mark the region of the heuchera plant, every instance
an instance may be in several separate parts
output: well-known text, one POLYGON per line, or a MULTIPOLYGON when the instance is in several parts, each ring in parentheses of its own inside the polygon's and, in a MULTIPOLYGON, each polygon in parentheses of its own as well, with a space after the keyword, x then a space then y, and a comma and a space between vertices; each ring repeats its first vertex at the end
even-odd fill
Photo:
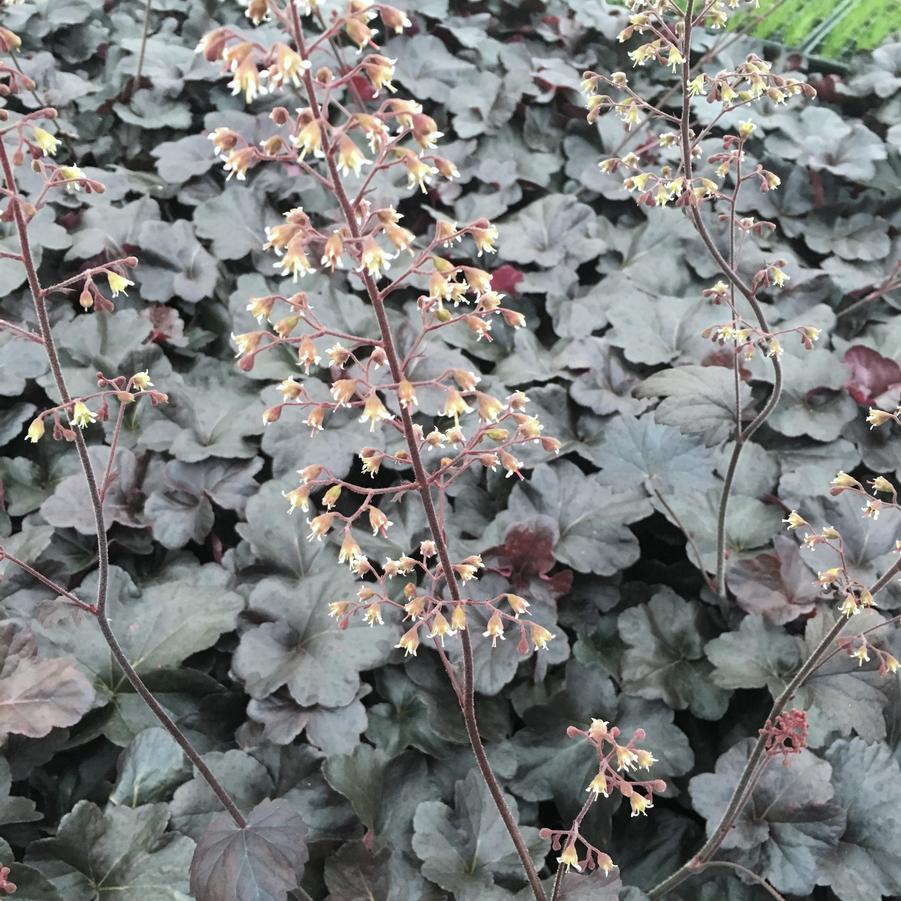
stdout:
MULTIPOLYGON (((132 256, 112 260, 46 287, 40 282, 33 255, 28 226, 53 191, 103 192, 103 184, 87 176, 79 167, 54 162, 62 141, 49 130, 57 116, 53 108, 42 108, 18 117, 0 129, 0 171, 3 179, 4 219, 14 222, 21 250, 2 255, 23 265, 39 331, 34 333, 26 326, 2 321, 3 329, 44 348, 59 403, 40 412, 27 429, 27 440, 35 444, 49 434, 52 439, 73 443, 86 487, 97 536, 97 592, 92 601, 82 599, 1 547, 0 555, 51 589, 61 600, 94 617, 111 654, 124 675, 162 725, 173 736, 240 828, 247 822, 196 749, 149 690, 119 643, 107 614, 110 561, 104 498, 117 475, 114 466, 126 411, 135 403, 166 404, 168 396, 155 388, 148 370, 127 375, 96 373, 98 391, 75 397, 70 391, 60 361, 48 307, 51 298, 76 294, 83 310, 115 311, 114 299, 134 283, 125 274, 139 262, 132 256), (84 434, 92 425, 114 419, 107 464, 102 474, 95 472, 84 434), (27 162, 42 184, 29 201, 20 194, 14 170, 27 162), (112 298, 106 297, 95 282, 104 279, 112 298)), ((92 706, 93 690, 85 678, 73 675, 55 687, 57 695, 66 690, 64 699, 45 698, 38 686, 23 686, 34 720, 32 731, 21 729, 24 734, 45 735, 52 727, 72 724, 92 706)), ((34 90, 34 83, 17 68, 0 62, 0 87, 4 94, 34 90)), ((19 36, 0 26, 0 52, 13 53, 22 44, 19 36)), ((0 122, 7 122, 10 114, 0 109, 0 122)))
MULTIPOLYGON (((372 627, 372 639, 414 656, 424 643, 438 654, 456 699, 479 770, 508 832, 535 901, 561 898, 570 869, 612 871, 616 862, 583 831, 592 804, 611 795, 626 800, 633 818, 646 814, 667 784, 653 777, 654 755, 642 747, 646 730, 623 731, 585 711, 584 722, 567 730, 598 763, 581 808, 568 828, 541 830, 558 863, 552 882, 543 875, 482 744, 476 709, 474 642, 513 642, 524 660, 556 638, 525 597, 508 592, 490 596, 479 590, 482 557, 455 552, 447 524, 449 498, 462 479, 488 471, 523 480, 522 448, 532 444, 551 456, 561 445, 544 431, 522 391, 495 397, 469 369, 443 367, 434 337, 453 330, 490 343, 494 328, 527 326, 482 261, 494 251, 498 230, 485 218, 463 225, 438 217, 431 229, 408 230, 399 211, 406 193, 458 175, 454 162, 438 153, 439 126, 415 101, 395 96, 394 60, 379 52, 380 32, 402 32, 410 20, 392 5, 355 0, 328 19, 315 2, 244 0, 254 36, 226 26, 208 33, 198 48, 209 61, 224 64, 233 93, 250 102, 262 94, 276 95, 271 135, 256 144, 231 128, 216 128, 209 136, 229 178, 241 181, 265 163, 296 184, 297 201, 259 237, 278 274, 293 279, 297 291, 247 298, 247 307, 261 328, 233 336, 240 368, 251 371, 263 354, 290 362, 263 416, 266 425, 283 418, 297 423, 299 482, 284 487, 287 513, 306 515, 309 542, 330 542, 358 581, 355 595, 334 597, 328 608, 339 630, 358 620, 372 627), (372 316, 362 327, 340 325, 321 289, 303 290, 306 277, 339 271, 368 303, 372 316), (360 437, 356 478, 334 473, 315 442, 319 433, 355 421, 360 437), (401 501, 421 505, 430 538, 404 548, 401 501)), ((739 214, 741 189, 776 190, 780 179, 761 165, 745 165, 755 123, 745 118, 711 151, 707 138, 732 113, 765 98, 777 103, 814 93, 803 81, 773 73, 769 63, 753 55, 732 70, 709 74, 693 61, 692 35, 703 27, 721 28, 738 1, 631 0, 629 25, 621 32, 635 66, 662 64, 679 77, 674 103, 649 101, 632 90, 626 73, 584 75, 590 120, 611 110, 630 126, 647 128, 639 150, 601 162, 604 172, 621 172, 640 204, 680 208, 722 274, 703 294, 728 314, 706 334, 730 354, 734 387, 734 439, 717 516, 715 572, 704 573, 713 596, 726 603, 728 505, 743 448, 776 408, 782 387, 782 342, 793 334, 809 349, 820 335, 814 326, 771 329, 764 294, 788 279, 778 258, 749 273, 742 257, 743 242, 776 226, 739 214), (773 368, 773 390, 753 417, 743 408, 742 361, 764 354, 773 368), (702 102, 718 109, 703 127, 693 113, 702 102)), ((149 371, 96 374, 97 392, 72 394, 56 349, 49 300, 75 295, 84 312, 115 313, 114 299, 130 287, 134 256, 114 259, 47 286, 38 279, 28 226, 54 190, 100 192, 104 186, 75 166, 58 164, 53 109, 42 108, 12 119, 0 109, 0 172, 3 182, 3 219, 15 225, 20 250, 1 255, 24 266, 38 328, 2 320, 0 327, 44 349, 59 403, 40 412, 27 429, 28 441, 69 441, 78 456, 97 532, 97 596, 83 599, 3 548, 0 554, 85 615, 92 617, 123 674, 185 753, 225 810, 199 840, 191 868, 191 890, 200 901, 245 897, 309 897, 298 885, 306 858, 303 822, 285 801, 263 801, 246 815, 142 680, 120 645, 108 616, 109 548, 103 502, 116 477, 116 454, 126 414, 136 403, 166 404, 149 371), (106 469, 95 471, 84 435, 111 421, 106 469), (16 176, 28 163, 41 185, 23 197, 16 176)), ((837 652, 867 663, 875 655, 883 675, 897 671, 899 661, 880 645, 877 626, 854 631, 853 620, 901 570, 901 559, 870 586, 854 577, 839 530, 827 525, 815 529, 795 510, 784 521, 808 546, 833 552, 836 564, 817 574, 825 596, 834 599, 840 615, 776 699, 719 818, 710 820, 707 841, 689 861, 648 893, 657 899, 710 866, 729 866, 781 898, 761 876, 716 855, 769 764, 792 765, 807 743, 807 718, 790 703, 811 675, 837 652)), ((882 475, 865 485, 839 472, 831 492, 860 494, 867 519, 899 507, 897 488, 882 475)), ((94 701, 91 685, 76 672, 68 675, 66 703, 51 708, 48 728, 75 723, 94 701)), ((34 85, 17 67, 0 64, 3 93, 30 91, 34 85)), ((869 409, 872 428, 901 420, 901 410, 869 409)), ((0 27, 0 51, 15 52, 21 41, 0 27)), ((16 892, 7 867, 0 867, 0 891, 16 892)))
MULTIPOLYGON (((534 442, 551 454, 561 446, 528 411, 528 398, 520 391, 502 399, 480 389, 478 374, 457 368, 429 374, 430 338, 440 329, 468 329, 480 340, 491 341, 495 323, 521 329, 526 319, 507 303, 477 259, 493 252, 498 230, 485 219, 464 225, 440 218, 427 236, 407 230, 397 209, 398 175, 410 190, 459 175, 453 163, 435 152, 441 133, 417 102, 392 96, 395 61, 377 52, 378 25, 398 33, 411 23, 394 6, 350 0, 345 13, 326 23, 314 5, 255 0, 247 4, 247 16, 255 24, 273 21, 285 32, 276 41, 256 42, 227 27, 206 35, 200 46, 209 61, 221 60, 232 74, 231 89, 249 101, 264 91, 300 92, 302 105, 294 112, 277 105, 270 115, 279 131, 256 146, 226 127, 209 135, 229 175, 241 179, 260 163, 277 163, 299 175, 297 191, 317 213, 296 206, 284 213, 284 222, 268 227, 263 248, 276 254, 274 267, 297 282, 317 270, 349 269, 371 305, 377 330, 371 334, 351 334, 328 327, 318 313, 319 301, 305 292, 249 298, 247 308, 265 328, 233 336, 242 368, 249 371, 260 354, 289 346, 306 375, 316 366, 328 370, 330 400, 316 395, 317 380, 300 382, 289 376, 276 387, 282 399, 264 412, 265 423, 301 414, 313 440, 347 409, 384 438, 381 446, 359 448, 360 482, 342 480, 323 462, 300 461, 300 484, 284 492, 290 508, 308 514, 309 541, 336 535, 338 559, 360 579, 356 598, 335 598, 329 609, 341 629, 357 616, 372 626, 404 623, 397 647, 412 655, 428 640, 439 654, 462 711, 476 761, 513 842, 536 899, 546 898, 538 872, 485 752, 476 718, 472 632, 493 646, 511 636, 522 656, 543 649, 555 635, 529 615, 530 601, 513 593, 480 599, 467 591, 484 567, 479 554, 455 558, 444 524, 446 492, 474 466, 522 479, 516 447, 534 442), (419 496, 431 537, 398 557, 374 563, 362 550, 357 536, 364 528, 387 539, 394 503, 411 492, 419 496), (356 59, 348 64, 337 47, 349 41, 356 46, 356 59), (386 476, 381 488, 366 483, 380 474, 386 476)), ((628 799, 636 816, 653 806, 653 794, 666 789, 662 780, 634 781, 627 774, 637 767, 650 769, 654 756, 634 745, 644 737, 639 729, 627 744, 618 743, 619 731, 596 719, 586 732, 573 727, 571 735, 584 737, 597 752, 599 768, 583 810, 569 831, 546 833, 562 851, 560 875, 570 866, 612 869, 612 860, 581 837, 578 826, 594 800, 615 790, 628 799)))
MULTIPOLYGON (((798 79, 773 72, 770 63, 753 54, 733 69, 709 72, 693 62, 692 35, 698 28, 724 28, 730 11, 750 4, 740 0, 676 3, 671 0, 627 0, 631 15, 618 40, 635 44, 628 54, 635 67, 658 64, 669 68, 678 78, 674 112, 643 97, 630 87, 628 74, 585 72, 582 85, 587 101, 589 122, 611 111, 629 128, 646 127, 638 150, 599 162, 602 172, 625 172, 624 185, 643 205, 681 208, 723 277, 702 293, 715 305, 727 307, 729 318, 706 329, 703 334, 730 352, 734 389, 734 441, 725 472, 716 528, 716 572, 706 576, 711 591, 726 602, 726 535, 729 501, 744 446, 778 406, 783 387, 782 338, 795 333, 808 351, 821 335, 813 325, 772 329, 763 293, 786 284, 785 261, 776 258, 752 273, 745 273, 741 253, 744 241, 775 229, 776 224, 741 215, 740 194, 748 186, 766 192, 779 189, 780 177, 758 164, 748 168, 745 149, 757 129, 751 118, 742 119, 712 149, 707 141, 714 129, 761 100, 783 105, 795 97, 814 98, 816 90, 798 79), (773 389, 750 423, 742 405, 742 362, 762 352, 773 364, 773 389), (701 103, 715 107, 703 126, 697 119, 695 107, 701 103)), ((885 621, 856 636, 847 634, 845 620, 874 605, 874 597, 901 569, 899 560, 870 588, 851 576, 840 532, 829 525, 817 531, 795 510, 784 521, 790 530, 803 529, 806 548, 823 547, 834 553, 838 564, 817 574, 822 589, 837 600, 840 616, 777 698, 718 823, 708 821, 708 840, 687 864, 649 891, 650 898, 658 898, 710 865, 771 759, 781 755, 785 764, 806 745, 807 726, 804 711, 786 709, 796 693, 815 670, 842 649, 862 663, 868 661, 871 648, 878 657, 882 675, 898 671, 898 661, 888 652, 872 645, 868 635, 886 625, 885 621)), ((898 508, 896 487, 882 475, 869 482, 874 494, 890 495, 890 502, 870 497, 859 482, 841 471, 833 482, 832 494, 853 490, 865 497, 863 516, 875 519, 886 504, 898 508)), ((897 420, 900 414, 871 408, 867 420, 873 427, 897 420)), ((745 872, 775 896, 782 897, 760 876, 745 872)), ((665 509, 675 517, 664 497, 658 497, 665 509)))

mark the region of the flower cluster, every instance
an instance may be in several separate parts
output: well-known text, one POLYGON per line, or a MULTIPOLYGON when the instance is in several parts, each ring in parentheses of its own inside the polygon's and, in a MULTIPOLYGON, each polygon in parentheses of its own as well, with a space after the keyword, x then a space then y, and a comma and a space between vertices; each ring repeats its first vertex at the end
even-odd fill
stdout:
MULTIPOLYGON (((56 111, 51 108, 41 108, 20 116, 7 126, 0 128, 0 138, 12 149, 8 156, 11 169, 3 172, 9 201, 3 217, 14 220, 20 217, 25 227, 45 204, 51 191, 61 187, 69 191, 104 192, 103 184, 87 176, 78 166, 62 164, 55 159, 62 145, 60 139, 50 131, 56 119, 56 111), (11 180, 14 167, 23 165, 27 158, 32 172, 41 177, 41 188, 27 201, 21 197, 11 180)), ((56 406, 42 411, 30 424, 25 439, 35 444, 45 435, 48 423, 52 423, 52 438, 74 441, 76 428, 82 430, 94 423, 109 419, 109 403, 116 400, 122 409, 144 396, 154 405, 167 402, 167 395, 154 389, 148 371, 110 378, 97 374, 98 392, 65 400, 56 406)), ((41 290, 41 298, 77 293, 81 309, 112 312, 116 305, 98 289, 96 279, 104 278, 113 299, 134 284, 124 273, 137 266, 137 259, 129 256, 90 267, 74 276, 41 290)), ((13 66, 0 61, 0 92, 6 94, 35 88, 30 79, 13 66)), ((22 43, 16 34, 0 27, 0 51, 15 52, 22 43)), ((18 334, 44 346, 44 337, 24 328, 18 328, 18 334)), ((25 258, 21 253, 6 255, 25 264, 25 258)), ((0 122, 8 121, 8 112, 0 109, 0 122)))
POLYGON ((592 748, 598 763, 597 773, 586 788, 588 798, 571 826, 565 830, 541 829, 541 838, 552 840, 552 848, 562 851, 558 861, 561 865, 578 870, 599 868, 606 873, 616 867, 609 855, 598 849, 581 835, 580 826, 592 805, 602 796, 606 798, 614 793, 628 800, 632 816, 646 815, 647 810, 653 807, 654 794, 667 790, 664 780, 636 780, 630 775, 637 770, 649 770, 656 760, 652 753, 636 745, 647 737, 643 729, 636 729, 628 743, 620 744, 621 729, 601 719, 593 719, 586 730, 571 725, 566 731, 570 738, 583 738, 592 748))
MULTIPOLYGON (((626 72, 607 75, 586 71, 581 82, 591 123, 608 111, 619 117, 629 130, 645 124, 650 130, 636 150, 598 163, 604 173, 624 173, 623 185, 642 205, 691 209, 699 217, 703 208, 717 206, 732 235, 727 266, 735 270, 734 248, 737 236, 762 234, 775 228, 774 223, 737 214, 739 193, 745 185, 755 184, 762 193, 778 189, 781 178, 761 165, 747 166, 746 146, 757 128, 751 118, 740 122, 733 133, 725 133, 716 152, 708 152, 705 170, 696 165, 706 151, 705 141, 726 115, 764 99, 779 105, 796 96, 814 97, 815 89, 800 80, 775 74, 770 63, 753 53, 731 71, 703 72, 692 67, 689 49, 691 27, 724 27, 730 10, 739 3, 707 2, 687 21, 684 12, 666 0, 629 0, 629 25, 618 35, 619 42, 648 38, 628 53, 635 67, 655 62, 680 74, 683 90, 681 109, 670 109, 644 98, 634 90, 626 72), (703 127, 691 121, 692 104, 702 103, 716 107, 703 127)), ((704 336, 721 345, 730 344, 736 357, 752 358, 758 350, 778 361, 784 351, 778 337, 790 331, 798 333, 805 348, 811 349, 820 331, 810 326, 775 332, 763 321, 752 322, 741 315, 735 301, 735 283, 720 280, 702 293, 713 302, 731 307, 732 319, 704 330, 704 336)), ((784 260, 775 259, 750 275, 748 291, 755 297, 759 290, 783 287, 789 279, 784 260)), ((698 217, 695 227, 707 230, 698 217)))
MULTIPOLYGON (((843 539, 838 530, 831 526, 826 526, 817 532, 797 511, 793 510, 784 521, 790 530, 804 529, 803 545, 807 548, 827 547, 838 557, 838 565, 818 572, 817 581, 823 591, 836 598, 840 615, 849 619, 874 606, 874 594, 861 582, 850 575, 843 539)), ((874 650, 880 663, 880 674, 884 676, 897 671, 899 663, 890 653, 873 646, 866 634, 886 624, 880 624, 855 637, 841 639, 839 645, 858 661, 859 665, 870 661, 869 651, 874 650)), ((862 486, 846 473, 840 472, 832 484, 839 486, 839 491, 859 488, 863 491, 862 486)), ((895 551, 901 555, 901 539, 895 544, 895 551)), ((866 516, 869 507, 864 507, 866 516)))
POLYGON ((36 444, 46 433, 46 419, 52 421, 52 436, 55 440, 64 439, 70 441, 74 440, 73 426, 83 430, 92 423, 106 421, 110 417, 109 403, 113 400, 119 403, 120 411, 144 397, 154 406, 168 402, 168 396, 162 392, 155 390, 148 371, 144 370, 129 377, 120 376, 108 379, 101 373, 97 373, 98 391, 44 410, 30 423, 25 439, 36 444), (97 407, 92 411, 91 406, 97 407))
POLYGON ((491 272, 475 262, 494 252, 498 229, 485 218, 465 225, 439 218, 428 235, 418 235, 406 227, 395 205, 372 202, 389 191, 428 191, 433 179, 458 177, 455 164, 434 152, 442 133, 417 102, 394 97, 394 61, 377 51, 375 20, 394 33, 411 23, 391 5, 353 0, 327 24, 303 22, 304 5, 250 1, 246 9, 250 21, 281 24, 285 40, 260 44, 229 28, 219 28, 201 40, 198 50, 232 74, 231 88, 249 103, 264 94, 301 93, 304 104, 293 113, 279 104, 270 111, 273 133, 255 146, 231 129, 217 128, 208 135, 228 174, 242 180, 261 162, 281 164, 304 175, 304 191, 324 193, 337 208, 324 213, 322 201, 295 206, 267 228, 263 248, 273 254, 276 274, 300 285, 315 273, 342 273, 353 289, 362 290, 377 313, 379 334, 356 334, 334 327, 329 309, 319 310, 306 291, 252 297, 246 306, 261 328, 232 335, 241 369, 251 370, 260 353, 289 348, 297 367, 274 388, 280 397, 262 415, 267 425, 296 412, 313 437, 354 417, 374 436, 358 453, 359 469, 348 477, 318 463, 299 469, 299 484, 284 491, 290 512, 300 509, 307 517, 309 541, 335 540, 339 558, 360 580, 356 597, 334 599, 329 610, 343 628, 357 615, 371 626, 382 624, 390 611, 408 625, 397 646, 412 655, 426 637, 439 646, 468 627, 467 610, 478 606, 485 616, 483 635, 495 646, 513 632, 521 652, 543 648, 554 635, 528 616, 529 601, 512 594, 477 600, 464 597, 461 587, 477 579, 484 564, 477 554, 453 562, 441 533, 399 557, 376 562, 360 546, 362 531, 385 539, 392 526, 388 503, 411 491, 444 493, 473 466, 522 479, 516 447, 533 442, 552 454, 561 447, 528 410, 528 397, 521 392, 499 397, 482 387, 480 376, 464 367, 420 375, 430 361, 428 339, 441 329, 463 329, 478 341, 490 342, 497 322, 521 329, 526 319, 493 287, 491 272), (402 355, 396 350, 383 305, 393 294, 403 294, 414 311, 414 329, 402 355), (356 62, 344 65, 339 45, 350 41, 358 49, 356 62))
POLYGON ((847 492, 859 494, 865 502, 862 512, 866 518, 877 520, 882 509, 890 509, 901 510, 898 500, 898 491, 894 484, 885 477, 880 475, 868 481, 874 497, 869 496, 861 482, 841 470, 832 481, 830 493, 834 496, 847 492))
POLYGON ((764 727, 760 730, 760 734, 766 737, 766 752, 768 757, 782 756, 784 765, 788 766, 790 756, 799 754, 807 745, 808 735, 808 721, 806 713, 800 709, 794 708, 776 716, 772 722, 768 720, 764 727))

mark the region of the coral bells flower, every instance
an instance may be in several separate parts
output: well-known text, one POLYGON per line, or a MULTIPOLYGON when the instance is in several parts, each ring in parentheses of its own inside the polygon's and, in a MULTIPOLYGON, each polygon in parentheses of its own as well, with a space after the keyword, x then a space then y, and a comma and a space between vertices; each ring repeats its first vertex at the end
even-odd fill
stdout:
POLYGON ((647 798, 637 792, 633 792, 630 797, 631 816, 645 815, 648 809, 653 807, 653 803, 647 798))
POLYGON ((374 431, 376 426, 382 421, 393 419, 391 412, 385 406, 375 391, 372 391, 365 400, 363 413, 359 420, 361 422, 370 422, 370 432, 374 431))
POLYGON ((343 248, 344 244, 342 235, 340 231, 334 231, 329 237, 326 242, 320 262, 321 265, 334 271, 339 264, 343 253, 343 248))
POLYGON ((233 79, 228 85, 232 90, 233 95, 244 94, 245 102, 249 104, 259 96, 267 93, 267 86, 263 83, 269 72, 259 70, 249 54, 234 70, 233 79))
POLYGON ((594 741, 601 741, 606 738, 608 733, 609 723, 600 719, 594 718, 591 721, 588 731, 589 738, 594 741))
POLYGON ((496 610, 489 619, 483 637, 490 637, 492 641, 492 647, 496 647, 497 639, 505 640, 503 621, 501 614, 496 610))
POLYGON ((883 476, 879 476, 874 479, 870 480, 869 483, 873 490, 874 494, 878 492, 887 493, 895 495, 897 492, 894 486, 883 476))
POLYGON ((795 510, 792 510, 787 518, 782 520, 783 523, 786 523, 789 530, 793 530, 799 527, 808 525, 807 521, 802 518, 795 510))
POLYGON ((578 856, 574 842, 570 842, 564 849, 560 857, 556 861, 568 869, 573 868, 581 873, 581 867, 579 863, 578 856))
POLYGON ((247 170, 257 164, 259 160, 256 149, 252 147, 245 147, 228 153, 224 158, 224 164, 223 168, 228 174, 225 180, 229 180, 234 176, 239 181, 246 181, 246 174, 247 170))
POLYGON ((381 92, 382 87, 393 93, 397 90, 392 82, 395 71, 396 60, 377 54, 371 54, 362 62, 362 68, 372 85, 376 96, 381 92))
POLYGON ((311 491, 305 486, 300 486, 288 492, 283 492, 283 497, 287 499, 290 503, 289 514, 293 513, 298 507, 304 512, 309 512, 310 508, 309 496, 311 491))
POLYGON ((415 656, 420 643, 419 636, 419 624, 412 626, 412 628, 404 633, 399 642, 395 647, 405 650, 405 656, 415 656))
POLYGON ((372 237, 369 236, 364 239, 360 258, 361 270, 365 270, 369 276, 376 280, 380 278, 383 270, 386 271, 390 269, 390 258, 372 237))
POLYGON ((432 622, 431 629, 429 633, 429 638, 437 638, 443 646, 445 636, 453 635, 453 631, 451 625, 439 610, 433 617, 432 622))
POLYGON ((373 479, 379 471, 384 455, 382 452, 372 448, 365 448, 360 452, 360 457, 362 464, 362 470, 363 474, 369 474, 373 479))
POLYGON ((638 755, 632 749, 615 743, 614 748, 617 769, 622 770, 626 770, 633 769, 638 763, 638 755))
POLYGON ((480 555, 471 555, 458 564, 452 565, 455 571, 463 581, 469 581, 476 578, 479 569, 484 568, 484 564, 480 555))
POLYGON ((456 423, 461 415, 472 412, 472 407, 469 406, 459 392, 452 388, 447 391, 444 407, 439 416, 453 418, 456 423))
POLYGON ((135 373, 132 377, 132 384, 137 390, 142 392, 153 387, 153 383, 150 378, 149 371, 145 369, 145 370, 135 373))
POLYGON ((372 163, 366 158, 353 141, 348 136, 343 136, 340 140, 338 146, 337 165, 339 172, 345 175, 352 171, 355 176, 359 176, 363 165, 368 165, 372 163))
POLYGON ((43 436, 45 432, 45 426, 42 418, 38 417, 31 423, 27 431, 26 440, 36 444, 43 436))
POLYGON ((284 255, 273 264, 275 268, 280 269, 283 276, 291 275, 294 282, 298 280, 299 276, 311 274, 315 271, 306 254, 304 237, 297 236, 288 243, 284 255))
POLYGON ((454 608, 451 615, 451 627, 455 633, 466 630, 467 626, 467 622, 465 608, 462 604, 458 604, 454 608))
POLYGON ((325 513, 317 516, 312 519, 308 519, 307 523, 310 527, 310 532, 306 539, 309 541, 317 540, 321 541, 322 537, 331 529, 337 514, 333 513, 325 513))
POLYGON ((845 489, 853 488, 863 490, 861 483, 843 471, 839 471, 830 484, 835 486, 834 495, 845 489))
POLYGON ((496 249, 495 245, 498 237, 498 232, 497 227, 484 219, 477 221, 474 225, 470 227, 469 232, 477 248, 478 256, 482 256, 485 253, 495 253, 496 249))
POLYGON ((508 593, 504 595, 504 596, 517 618, 522 614, 526 613, 530 605, 526 599, 514 594, 508 593))
POLYGON ((81 429, 83 429, 88 425, 96 422, 97 418, 96 414, 91 411, 82 401, 76 401, 70 416, 70 421, 81 429))
POLYGON ((535 650, 538 651, 545 649, 549 641, 553 639, 555 635, 539 624, 534 622, 529 622, 528 625, 532 642, 535 650))
POLYGON ((514 456, 506 451, 500 450, 499 454, 502 465, 506 471, 505 479, 515 475, 522 479, 524 478, 519 468, 523 465, 522 461, 517 460, 514 456))
POLYGON ((8 53, 17 51, 21 46, 21 38, 15 33, 4 27, 0 26, 0 52, 8 53))
POLYGON ((879 409, 870 407, 868 413, 866 420, 870 426, 871 430, 884 424, 887 422, 892 421, 893 417, 890 413, 883 411, 879 409))
POLYGON ((419 187, 422 193, 426 193, 426 187, 434 176, 439 174, 439 170, 434 166, 422 160, 411 151, 401 149, 397 151, 403 160, 403 164, 408 174, 408 188, 419 187))
POLYGON ((392 6, 386 5, 380 5, 379 11, 382 21, 386 28, 392 30, 397 34, 402 33, 404 29, 412 26, 411 20, 400 10, 392 6))
POLYGON ((86 179, 84 173, 78 166, 62 166, 57 169, 58 175, 66 185, 68 191, 73 192, 79 192, 81 189, 81 182, 86 179))
POLYGON ((384 537, 387 533, 387 529, 393 525, 393 524, 381 510, 376 507, 370 507, 368 513, 372 534, 375 535, 381 533, 384 537))
POLYGON ((276 60, 269 70, 269 82, 276 87, 282 87, 286 82, 290 82, 296 87, 300 87, 302 74, 311 67, 310 61, 304 59, 295 51, 283 43, 279 42, 275 44, 276 60))
POLYGON ((127 296, 126 288, 134 285, 134 282, 115 272, 107 272, 106 276, 113 298, 117 297, 120 293, 127 296))
POLYGON ((356 561, 364 558, 361 548, 354 538, 351 530, 349 528, 345 530, 345 534, 340 548, 338 557, 339 563, 347 563, 352 567, 356 561))
POLYGON ((318 121, 314 119, 310 119, 307 123, 302 126, 297 134, 292 138, 292 142, 300 151, 299 158, 302 162, 309 153, 316 157, 323 157, 322 144, 322 136, 320 126, 318 121))
POLYGON ((32 134, 34 142, 44 155, 55 156, 58 148, 61 143, 54 135, 42 128, 35 126, 32 130, 32 134))
POLYGON ((599 771, 590 783, 586 791, 594 794, 596 799, 600 795, 607 797, 609 796, 607 780, 604 773, 599 771))

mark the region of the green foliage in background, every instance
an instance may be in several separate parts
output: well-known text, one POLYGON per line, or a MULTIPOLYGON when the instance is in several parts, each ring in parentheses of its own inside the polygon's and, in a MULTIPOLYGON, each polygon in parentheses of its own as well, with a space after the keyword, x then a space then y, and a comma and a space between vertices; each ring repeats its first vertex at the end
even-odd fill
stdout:
MULTIPOLYGON (((873 50, 901 28, 901 16, 896 0, 761 0, 759 11, 752 16, 762 15, 766 17, 752 29, 756 36, 779 41, 808 53, 834 58, 854 52, 873 50)), ((736 18, 732 27, 740 27, 752 14, 747 13, 736 18)))

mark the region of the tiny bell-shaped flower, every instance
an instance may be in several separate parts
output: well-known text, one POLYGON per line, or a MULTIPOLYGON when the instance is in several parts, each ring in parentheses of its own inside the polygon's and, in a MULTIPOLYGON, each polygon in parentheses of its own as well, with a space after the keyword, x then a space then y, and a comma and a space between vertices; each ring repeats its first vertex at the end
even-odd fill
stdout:
POLYGON ((386 535, 387 531, 393 524, 379 508, 375 507, 370 507, 368 511, 369 520, 373 535, 381 534, 386 535))
POLYGON ((600 719, 594 718, 591 721, 588 731, 589 738, 594 741, 601 741, 606 738, 608 731, 609 723, 600 719))
POLYGON ((289 514, 293 513, 298 507, 304 512, 309 512, 310 506, 309 498, 310 492, 306 486, 300 486, 288 492, 283 492, 283 497, 289 501, 290 507, 288 511, 289 514))
POLYGON ((492 647, 496 647, 497 639, 505 640, 503 622, 500 612, 495 611, 489 619, 483 637, 491 638, 492 642, 492 647))
POLYGON ((419 625, 417 624, 403 634, 399 642, 395 647, 405 650, 405 656, 415 656, 420 643, 419 634, 419 625))
POLYGON ((133 374, 131 381, 135 389, 141 392, 145 391, 153 386, 148 370, 144 370, 133 374))
POLYGON ((893 416, 889 413, 879 409, 870 407, 866 421, 870 426, 871 430, 884 424, 892 420, 893 416))
POLYGON ((609 796, 607 780, 605 774, 601 771, 599 771, 590 783, 586 791, 594 794, 596 799, 600 795, 607 797, 609 796))
POLYGON ((39 147, 43 154, 50 156, 55 156, 58 148, 61 143, 54 135, 42 128, 35 126, 33 129, 33 139, 35 144, 39 147))
POLYGON ((808 525, 807 521, 802 518, 795 510, 792 510, 787 518, 783 519, 782 522, 786 524, 789 530, 793 530, 799 527, 808 525))
POLYGON ((454 634, 451 625, 439 610, 434 614, 431 625, 431 629, 429 633, 429 638, 437 638, 443 646, 445 637, 454 634))
POLYGON ((45 426, 42 418, 38 417, 31 422, 27 431, 26 440, 32 443, 37 443, 45 433, 45 426))
POLYGON ((360 422, 369 422, 371 433, 376 427, 381 421, 393 419, 392 415, 385 406, 374 390, 367 396, 364 406, 363 413, 359 419, 360 422))
POLYGON ((529 622, 528 625, 532 642, 536 652, 546 648, 548 642, 556 636, 540 624, 533 622, 529 622))
POLYGON ((861 483, 843 471, 839 471, 834 479, 829 483, 838 489, 832 493, 837 493, 842 490, 853 488, 863 490, 861 483))
POLYGON ((894 495, 897 493, 893 484, 881 475, 869 481, 869 483, 873 490, 874 494, 878 492, 891 494, 894 495))
POLYGON ((630 797, 631 816, 646 815, 646 811, 653 806, 652 802, 638 792, 633 792, 630 797))
POLYGON ((568 843, 556 861, 568 869, 573 868, 580 872, 581 870, 575 845, 575 841, 568 843))
POLYGON ((88 425, 96 422, 97 418, 96 414, 91 411, 82 401, 76 401, 72 410, 70 417, 70 421, 81 429, 83 429, 88 425))
POLYGON ((306 521, 311 530, 306 540, 310 541, 317 540, 321 541, 322 537, 330 531, 336 517, 336 513, 324 513, 306 521))
POLYGON ((454 607, 451 616, 451 627, 455 633, 465 630, 467 627, 467 620, 464 605, 459 604, 454 607))

